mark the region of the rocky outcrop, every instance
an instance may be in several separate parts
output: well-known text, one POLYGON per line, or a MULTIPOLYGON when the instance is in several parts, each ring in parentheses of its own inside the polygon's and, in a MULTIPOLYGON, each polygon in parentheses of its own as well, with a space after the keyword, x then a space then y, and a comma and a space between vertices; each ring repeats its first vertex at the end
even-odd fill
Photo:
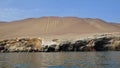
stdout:
POLYGON ((110 50, 115 51, 119 51, 120 49, 120 37, 104 37, 106 36, 103 37, 95 38, 83 40, 79 40, 69 41, 63 41, 63 42, 52 45, 47 46, 43 49, 48 49, 43 51, 47 52, 63 52, 78 51, 109 51, 110 50))
POLYGON ((101 36, 96 36, 98 37, 94 36, 89 38, 80 39, 76 40, 65 40, 63 41, 62 39, 62 41, 58 39, 56 39, 49 41, 43 41, 42 39, 36 38, 20 38, 5 40, 0 41, 0 52, 63 52, 78 51, 107 51, 111 50, 116 51, 120 51, 120 36, 116 36, 100 35, 101 36))
POLYGON ((18 38, 14 39, 12 39, 0 41, 0 52, 27 52, 40 51, 42 50, 41 46, 42 44, 42 40, 37 38, 31 38, 33 39, 27 38, 16 39, 18 38))

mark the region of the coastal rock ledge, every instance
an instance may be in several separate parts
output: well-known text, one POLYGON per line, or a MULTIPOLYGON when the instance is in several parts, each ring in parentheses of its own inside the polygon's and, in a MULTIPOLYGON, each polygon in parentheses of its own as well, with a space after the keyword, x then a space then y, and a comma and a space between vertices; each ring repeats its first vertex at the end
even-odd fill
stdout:
POLYGON ((4 53, 11 52, 65 52, 76 51, 74 52, 79 51, 120 51, 120 35, 108 34, 103 34, 101 35, 94 35, 91 37, 86 38, 82 39, 72 40, 62 40, 62 41, 58 39, 54 39, 50 41, 43 41, 42 39, 38 38, 20 38, 12 39, 4 40, 0 41, 0 52, 6 52, 4 53))

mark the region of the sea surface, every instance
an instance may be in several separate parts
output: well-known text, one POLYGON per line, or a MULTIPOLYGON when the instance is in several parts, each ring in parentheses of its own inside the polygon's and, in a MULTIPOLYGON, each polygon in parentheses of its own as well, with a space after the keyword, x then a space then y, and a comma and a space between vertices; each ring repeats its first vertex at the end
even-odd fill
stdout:
POLYGON ((0 53, 0 68, 120 68, 120 52, 118 51, 106 51, 104 52, 47 52, 49 53, 45 52, 31 53, 0 53))

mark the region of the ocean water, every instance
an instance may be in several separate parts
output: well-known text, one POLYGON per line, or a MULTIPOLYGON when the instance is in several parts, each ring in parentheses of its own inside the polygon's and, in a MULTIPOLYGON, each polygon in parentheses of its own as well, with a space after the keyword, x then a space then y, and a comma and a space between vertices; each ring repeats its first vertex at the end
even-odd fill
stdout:
POLYGON ((0 68, 120 68, 120 52, 118 51, 107 51, 103 52, 46 52, 30 53, 0 53, 0 68))

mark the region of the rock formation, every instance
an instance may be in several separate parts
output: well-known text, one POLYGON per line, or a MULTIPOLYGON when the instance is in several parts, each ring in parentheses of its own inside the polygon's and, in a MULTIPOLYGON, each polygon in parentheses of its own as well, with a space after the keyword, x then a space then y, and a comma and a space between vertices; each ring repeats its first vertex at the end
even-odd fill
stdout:
POLYGON ((0 52, 62 52, 77 51, 106 51, 111 50, 116 51, 120 51, 120 35, 116 35, 112 34, 114 35, 108 34, 103 34, 105 35, 101 34, 103 35, 94 35, 93 37, 84 39, 73 40, 71 41, 67 40, 63 41, 64 40, 60 41, 58 40, 60 39, 55 39, 51 41, 43 41, 42 39, 36 38, 20 38, 4 40, 0 41, 0 52))
POLYGON ((27 38, 23 38, 19 39, 12 39, 0 41, 0 52, 30 52, 37 51, 41 51, 42 47, 41 49, 42 40, 37 38, 31 38, 33 39, 27 38))

